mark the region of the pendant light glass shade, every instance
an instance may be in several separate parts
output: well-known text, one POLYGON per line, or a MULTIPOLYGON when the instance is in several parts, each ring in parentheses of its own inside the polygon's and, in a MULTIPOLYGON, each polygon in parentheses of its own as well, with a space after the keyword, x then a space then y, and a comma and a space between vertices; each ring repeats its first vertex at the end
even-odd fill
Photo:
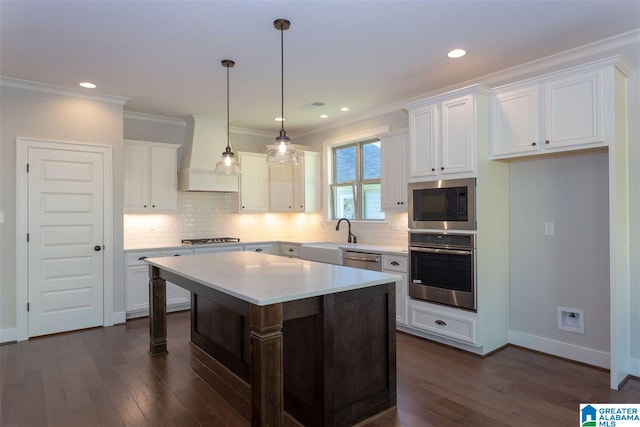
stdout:
POLYGON ((290 28, 290 21, 283 19, 278 19, 274 21, 274 27, 281 32, 281 120, 281 129, 277 138, 276 136, 276 145, 270 147, 267 153, 267 163, 271 165, 298 164, 298 155, 296 150, 292 148, 290 139, 286 134, 284 127, 284 59, 283 36, 283 32, 290 28))
POLYGON ((220 63, 227 69, 227 145, 225 150, 222 154, 221 160, 216 163, 215 173, 218 175, 241 175, 241 167, 237 159, 230 146, 229 125, 230 122, 229 117, 229 69, 235 65, 235 62, 231 60, 224 60, 220 63))

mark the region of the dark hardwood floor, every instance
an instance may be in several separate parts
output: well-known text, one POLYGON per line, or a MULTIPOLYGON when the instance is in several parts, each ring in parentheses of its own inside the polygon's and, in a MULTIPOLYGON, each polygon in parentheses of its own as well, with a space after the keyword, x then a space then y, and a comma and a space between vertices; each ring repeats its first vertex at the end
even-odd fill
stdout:
MULTIPOLYGON (((154 358, 148 355, 148 318, 133 320, 124 325, 56 335, 0 346, 0 426, 247 426, 250 415, 247 386, 220 369, 210 358, 189 344, 189 313, 176 313, 168 316, 168 355, 154 358)), ((579 424, 579 404, 613 402, 640 403, 640 380, 630 379, 621 391, 609 390, 607 372, 520 349, 509 347, 485 359, 398 332, 397 344, 398 408, 363 424, 369 426, 574 426, 579 424)), ((296 425, 293 421, 287 420, 286 425, 296 425)))

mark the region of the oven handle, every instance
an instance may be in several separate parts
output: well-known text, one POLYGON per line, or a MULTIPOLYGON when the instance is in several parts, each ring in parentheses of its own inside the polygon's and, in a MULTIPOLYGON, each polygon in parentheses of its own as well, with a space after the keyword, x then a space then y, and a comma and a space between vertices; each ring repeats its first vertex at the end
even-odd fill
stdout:
POLYGON ((427 253, 440 254, 450 255, 467 256, 472 255, 472 251, 460 250, 445 249, 433 248, 429 248, 415 247, 411 246, 409 251, 423 252, 427 253))

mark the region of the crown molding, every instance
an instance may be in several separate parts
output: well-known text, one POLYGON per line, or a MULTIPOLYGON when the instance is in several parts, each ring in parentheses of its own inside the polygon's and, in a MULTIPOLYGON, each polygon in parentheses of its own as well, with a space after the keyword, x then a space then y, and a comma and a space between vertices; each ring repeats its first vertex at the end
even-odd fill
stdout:
POLYGON ((3 86, 52 94, 92 100, 120 105, 124 105, 130 98, 126 97, 93 92, 93 93, 84 91, 79 89, 75 89, 54 85, 36 82, 8 77, 0 76, 0 86, 3 86))
POLYGON ((230 126, 229 131, 234 134, 240 134, 253 136, 262 137, 274 138, 278 134, 275 132, 271 132, 259 130, 230 126))
POLYGON ((123 117, 126 119, 145 121, 156 123, 168 124, 171 125, 186 126, 186 123, 184 119, 151 114, 129 111, 124 111, 123 117))

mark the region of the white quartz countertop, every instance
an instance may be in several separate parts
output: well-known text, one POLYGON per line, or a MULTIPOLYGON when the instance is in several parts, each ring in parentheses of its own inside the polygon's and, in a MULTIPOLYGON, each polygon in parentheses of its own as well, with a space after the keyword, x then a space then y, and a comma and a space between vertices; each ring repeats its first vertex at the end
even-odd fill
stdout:
POLYGON ((180 257, 149 258, 145 262, 253 304, 261 306, 368 287, 397 281, 402 277, 398 275, 283 257, 251 252, 222 252, 180 257))

